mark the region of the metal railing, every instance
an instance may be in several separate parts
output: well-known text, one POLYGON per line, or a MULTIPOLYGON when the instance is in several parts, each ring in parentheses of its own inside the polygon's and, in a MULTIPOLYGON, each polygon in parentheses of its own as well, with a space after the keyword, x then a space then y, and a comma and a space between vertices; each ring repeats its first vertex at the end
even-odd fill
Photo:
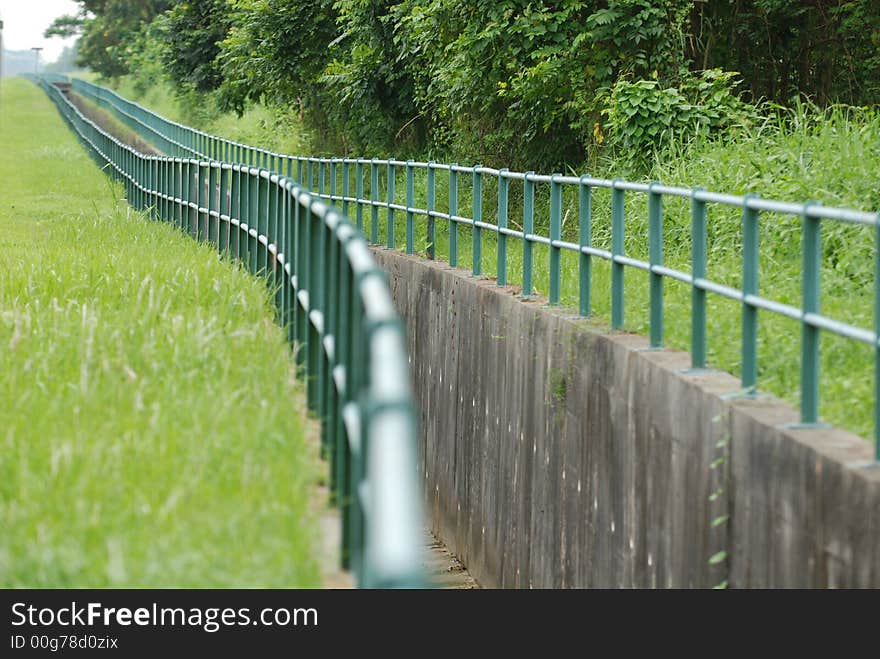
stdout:
POLYGON ((581 317, 591 316, 593 258, 609 262, 611 267, 610 303, 611 329, 624 327, 624 272, 627 267, 649 274, 649 346, 662 347, 664 336, 664 279, 680 281, 691 288, 690 351, 693 369, 705 369, 707 350, 707 292, 741 304, 741 382, 745 395, 756 393, 758 381, 758 310, 763 310, 801 323, 800 426, 819 426, 819 333, 823 330, 872 347, 874 354, 874 427, 876 460, 880 461, 880 256, 880 218, 877 213, 822 206, 816 202, 793 203, 679 187, 588 176, 547 175, 486 167, 386 159, 322 158, 286 155, 220 138, 171 121, 103 87, 74 78, 73 90, 109 109, 137 133, 174 153, 219 158, 281 172, 316 191, 321 198, 340 204, 345 214, 354 203, 357 228, 364 229, 364 209, 370 212, 370 242, 379 243, 379 210, 384 208, 386 245, 395 248, 395 210, 405 214, 405 252, 414 254, 415 216, 426 217, 426 254, 431 259, 436 257, 436 221, 448 223, 448 263, 457 267, 460 252, 458 227, 470 228, 472 273, 482 275, 484 231, 493 235, 497 252, 495 273, 499 287, 508 284, 508 241, 519 239, 522 255, 522 292, 528 296, 534 288, 535 246, 542 245, 549 251, 547 291, 550 305, 559 304, 561 295, 561 254, 568 251, 578 255, 578 310, 581 317), (822 220, 872 227, 877 247, 874 271, 874 328, 867 329, 824 315, 819 312, 822 220), (781 303, 758 294, 759 228, 761 212, 800 217, 802 237, 801 307, 781 303), (742 249, 741 288, 724 285, 707 278, 707 205, 740 208, 742 249), (690 202, 690 273, 663 265, 664 198, 681 198, 690 202), (628 194, 647 195, 648 260, 633 258, 625 253, 624 211, 628 194), (595 247, 592 234, 593 190, 610 190, 611 230, 610 250, 595 247), (562 240, 562 199, 565 186, 576 188, 578 213, 577 242, 562 240), (543 236, 535 231, 535 202, 537 185, 549 187, 549 233, 543 236), (508 216, 510 185, 514 180, 522 185, 522 229, 511 228, 508 216), (495 223, 484 220, 482 209, 483 182, 493 178, 498 192, 495 223), (458 210, 459 175, 470 177, 472 209, 470 218, 458 210), (446 180, 446 208, 436 208, 437 172, 446 180), (426 191, 424 208, 413 205, 417 174, 426 191), (399 171, 404 170, 404 195, 394 189, 399 171), (380 199, 382 169, 384 175, 384 199, 380 199))
POLYGON ((422 544, 421 495, 417 472, 416 423, 402 323, 395 312, 384 272, 374 263, 365 239, 343 215, 291 179, 265 169, 211 160, 145 155, 115 139, 83 115, 52 82, 62 81, 57 76, 38 80, 97 163, 124 187, 130 204, 157 219, 169 222, 195 239, 212 244, 221 254, 241 262, 251 273, 265 277, 275 294, 276 313, 291 342, 300 347, 296 359, 307 378, 307 404, 321 419, 322 451, 329 459, 332 498, 342 511, 342 565, 353 570, 362 588, 419 587, 425 585, 421 558, 422 544))

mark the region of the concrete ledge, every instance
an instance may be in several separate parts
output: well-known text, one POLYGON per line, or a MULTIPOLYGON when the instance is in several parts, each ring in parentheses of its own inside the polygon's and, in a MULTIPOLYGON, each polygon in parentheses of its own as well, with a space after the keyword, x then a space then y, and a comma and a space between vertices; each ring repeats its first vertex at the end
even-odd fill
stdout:
POLYGON ((419 401, 426 502, 435 532, 482 585, 508 587, 712 587, 727 581, 731 587, 880 587, 880 468, 867 467, 873 452, 868 442, 839 430, 795 430, 778 427, 797 418, 794 409, 772 398, 738 399, 739 381, 725 372, 688 373, 689 355, 675 350, 649 350, 645 337, 606 331, 608 327, 570 317, 571 311, 545 308, 542 301, 521 301, 514 292, 441 264, 378 248, 372 254, 388 274, 395 302, 407 325, 416 396, 419 401))

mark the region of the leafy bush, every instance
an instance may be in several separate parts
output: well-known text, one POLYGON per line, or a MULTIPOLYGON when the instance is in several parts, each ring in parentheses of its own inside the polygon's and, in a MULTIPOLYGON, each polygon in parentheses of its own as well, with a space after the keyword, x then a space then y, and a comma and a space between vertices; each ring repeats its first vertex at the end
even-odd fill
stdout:
POLYGON ((658 79, 632 81, 620 79, 613 86, 608 97, 608 105, 601 113, 606 117, 605 126, 610 142, 624 159, 642 165, 648 163, 657 151, 676 141, 686 140, 690 137, 714 134, 736 125, 741 125, 757 118, 757 109, 741 101, 735 92, 737 73, 714 69, 695 74, 685 73, 678 85, 664 86, 658 79))

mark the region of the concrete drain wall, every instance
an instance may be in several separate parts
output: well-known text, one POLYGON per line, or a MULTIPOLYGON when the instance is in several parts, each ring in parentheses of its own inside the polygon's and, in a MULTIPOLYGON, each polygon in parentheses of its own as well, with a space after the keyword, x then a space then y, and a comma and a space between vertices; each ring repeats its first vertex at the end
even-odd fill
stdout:
POLYGON ((738 380, 726 373, 688 373, 689 355, 673 350, 648 350, 644 337, 619 333, 519 298, 489 280, 476 280, 443 264, 375 248, 374 257, 386 269, 398 309, 406 322, 421 428, 426 505, 435 532, 482 585, 506 587, 711 587, 726 582, 732 587, 880 587, 880 468, 870 466, 873 451, 867 441, 839 430, 792 430, 779 427, 798 418, 794 409, 771 398, 755 400, 729 399, 739 388, 738 380))

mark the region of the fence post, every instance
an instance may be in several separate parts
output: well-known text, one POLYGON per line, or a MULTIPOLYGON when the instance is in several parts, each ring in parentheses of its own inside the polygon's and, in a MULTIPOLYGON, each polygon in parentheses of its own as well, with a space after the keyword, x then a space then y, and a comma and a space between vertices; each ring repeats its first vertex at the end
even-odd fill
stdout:
POLYGON ((692 282, 691 299, 692 303, 691 326, 691 364, 693 369, 703 369, 706 365, 706 291, 697 285, 698 281, 706 278, 706 259, 707 247, 706 224, 706 202, 698 198, 698 194, 705 190, 699 186, 691 191, 691 237, 692 247, 691 260, 692 282))
POLYGON ((449 226, 449 263, 451 267, 457 267, 458 259, 458 231, 457 221, 452 218, 458 214, 458 174, 455 169, 457 163, 450 164, 449 175, 449 202, 448 206, 449 226))
POLYGON ((406 166, 406 205, 407 209, 406 214, 406 253, 412 255, 414 252, 414 215, 413 211, 414 201, 414 169, 412 160, 408 160, 406 166))
POLYGON ((616 187, 623 179, 613 179, 611 196, 612 232, 611 297, 611 329, 621 329, 624 321, 624 265, 615 259, 624 254, 625 194, 624 190, 616 187))
POLYGON ((433 260, 435 257, 436 252, 435 237, 435 218, 433 214, 435 210, 436 198, 436 171, 434 167, 434 161, 429 161, 427 167, 427 180, 426 185, 427 189, 426 196, 426 209, 428 214, 427 221, 427 258, 433 260))
POLYGON ((472 276, 477 277, 481 275, 482 257, 481 249, 482 247, 482 240, 481 229, 477 224, 482 221, 482 175, 480 169, 481 165, 477 165, 473 167, 472 176, 472 218, 473 222, 472 231, 472 276))
POLYGON ((497 234, 497 249, 496 282, 498 286, 506 286, 507 282, 507 234, 503 231, 508 228, 509 179, 507 177, 508 169, 504 168, 499 171, 498 178, 498 196, 497 225, 498 229, 497 234))
POLYGON ((208 211, 207 216, 207 239, 216 245, 219 244, 219 205, 217 195, 218 176, 219 164, 215 163, 209 163, 209 171, 207 197, 208 202, 207 207, 208 211), (217 213, 218 217, 213 217, 212 212, 217 213))
POLYGON ((370 193, 371 197, 371 220, 370 243, 374 245, 379 243, 378 218, 378 206, 376 203, 379 199, 379 182, 378 159, 373 159, 370 164, 371 182, 371 188, 370 193))
POLYGON ((395 244, 395 231, 394 222, 395 212, 391 205, 395 202, 395 177, 396 173, 395 166, 390 159, 387 165, 387 201, 388 205, 387 210, 386 245, 388 249, 393 249, 395 244))
POLYGON ((561 291, 561 249, 553 243, 561 240, 561 221, 562 187, 559 181, 561 174, 552 174, 550 188, 550 233, 549 266, 549 304, 554 307, 560 303, 561 291))
POLYGON ((583 250, 592 246, 591 240, 592 236, 591 226, 592 218, 592 201, 591 188, 588 182, 589 175, 581 175, 579 183, 579 305, 579 316, 584 317, 591 316, 591 308, 592 258, 590 254, 583 250))
POLYGON ((533 170, 524 174, 523 192, 524 196, 523 207, 523 264, 521 297, 530 297, 533 289, 533 245, 530 236, 534 234, 534 216, 535 184, 531 178, 534 174, 533 170))
POLYGON ((231 215, 230 208, 230 178, 231 170, 225 166, 221 166, 219 174, 219 206, 218 211, 220 216, 218 219, 218 251, 222 254, 228 252, 229 235, 231 226, 229 220, 231 215), (222 218, 226 216, 225 220, 222 218))
POLYGON ((648 197, 649 223, 649 261, 651 268, 649 276, 650 286, 650 345, 653 349, 662 347, 664 329, 663 324, 663 276, 659 273, 654 272, 654 267, 663 265, 663 220, 662 195, 654 190, 658 183, 650 183, 648 197))
POLYGON ((259 169, 252 167, 249 171, 249 181, 248 200, 249 204, 247 221, 248 227, 247 241, 248 245, 247 253, 250 272, 255 275, 258 271, 258 256, 259 244, 257 239, 258 227, 260 212, 260 182, 259 169))
POLYGON ((758 294, 759 237, 758 211, 748 207, 749 200, 755 198, 755 195, 747 195, 744 201, 742 217, 743 247, 743 263, 742 284, 743 288, 742 321, 742 388, 749 394, 756 392, 757 380, 757 308, 747 301, 747 296, 758 294))
POLYGON ((342 211, 344 216, 348 217, 349 207, 349 203, 348 199, 350 196, 350 169, 348 161, 343 159, 342 166, 342 211))
POLYGON ((875 369, 874 376, 875 382, 874 419, 875 461, 880 463, 880 215, 878 215, 874 225, 875 237, 875 269, 874 292, 874 324, 875 336, 874 347, 875 369))
POLYGON ((363 163, 359 161, 356 163, 355 174, 355 183, 356 187, 355 196, 357 200, 355 205, 356 217, 356 225, 359 231, 363 231, 363 206, 364 192, 363 169, 363 163))
MULTIPOLYGON (((805 205, 802 215, 802 245, 803 253, 802 276, 802 315, 819 314, 821 247, 821 230, 820 219, 809 215, 808 210, 816 202, 810 202, 805 205)), ((818 420, 819 372, 819 329, 802 320, 801 398, 801 424, 816 424, 818 420)))

